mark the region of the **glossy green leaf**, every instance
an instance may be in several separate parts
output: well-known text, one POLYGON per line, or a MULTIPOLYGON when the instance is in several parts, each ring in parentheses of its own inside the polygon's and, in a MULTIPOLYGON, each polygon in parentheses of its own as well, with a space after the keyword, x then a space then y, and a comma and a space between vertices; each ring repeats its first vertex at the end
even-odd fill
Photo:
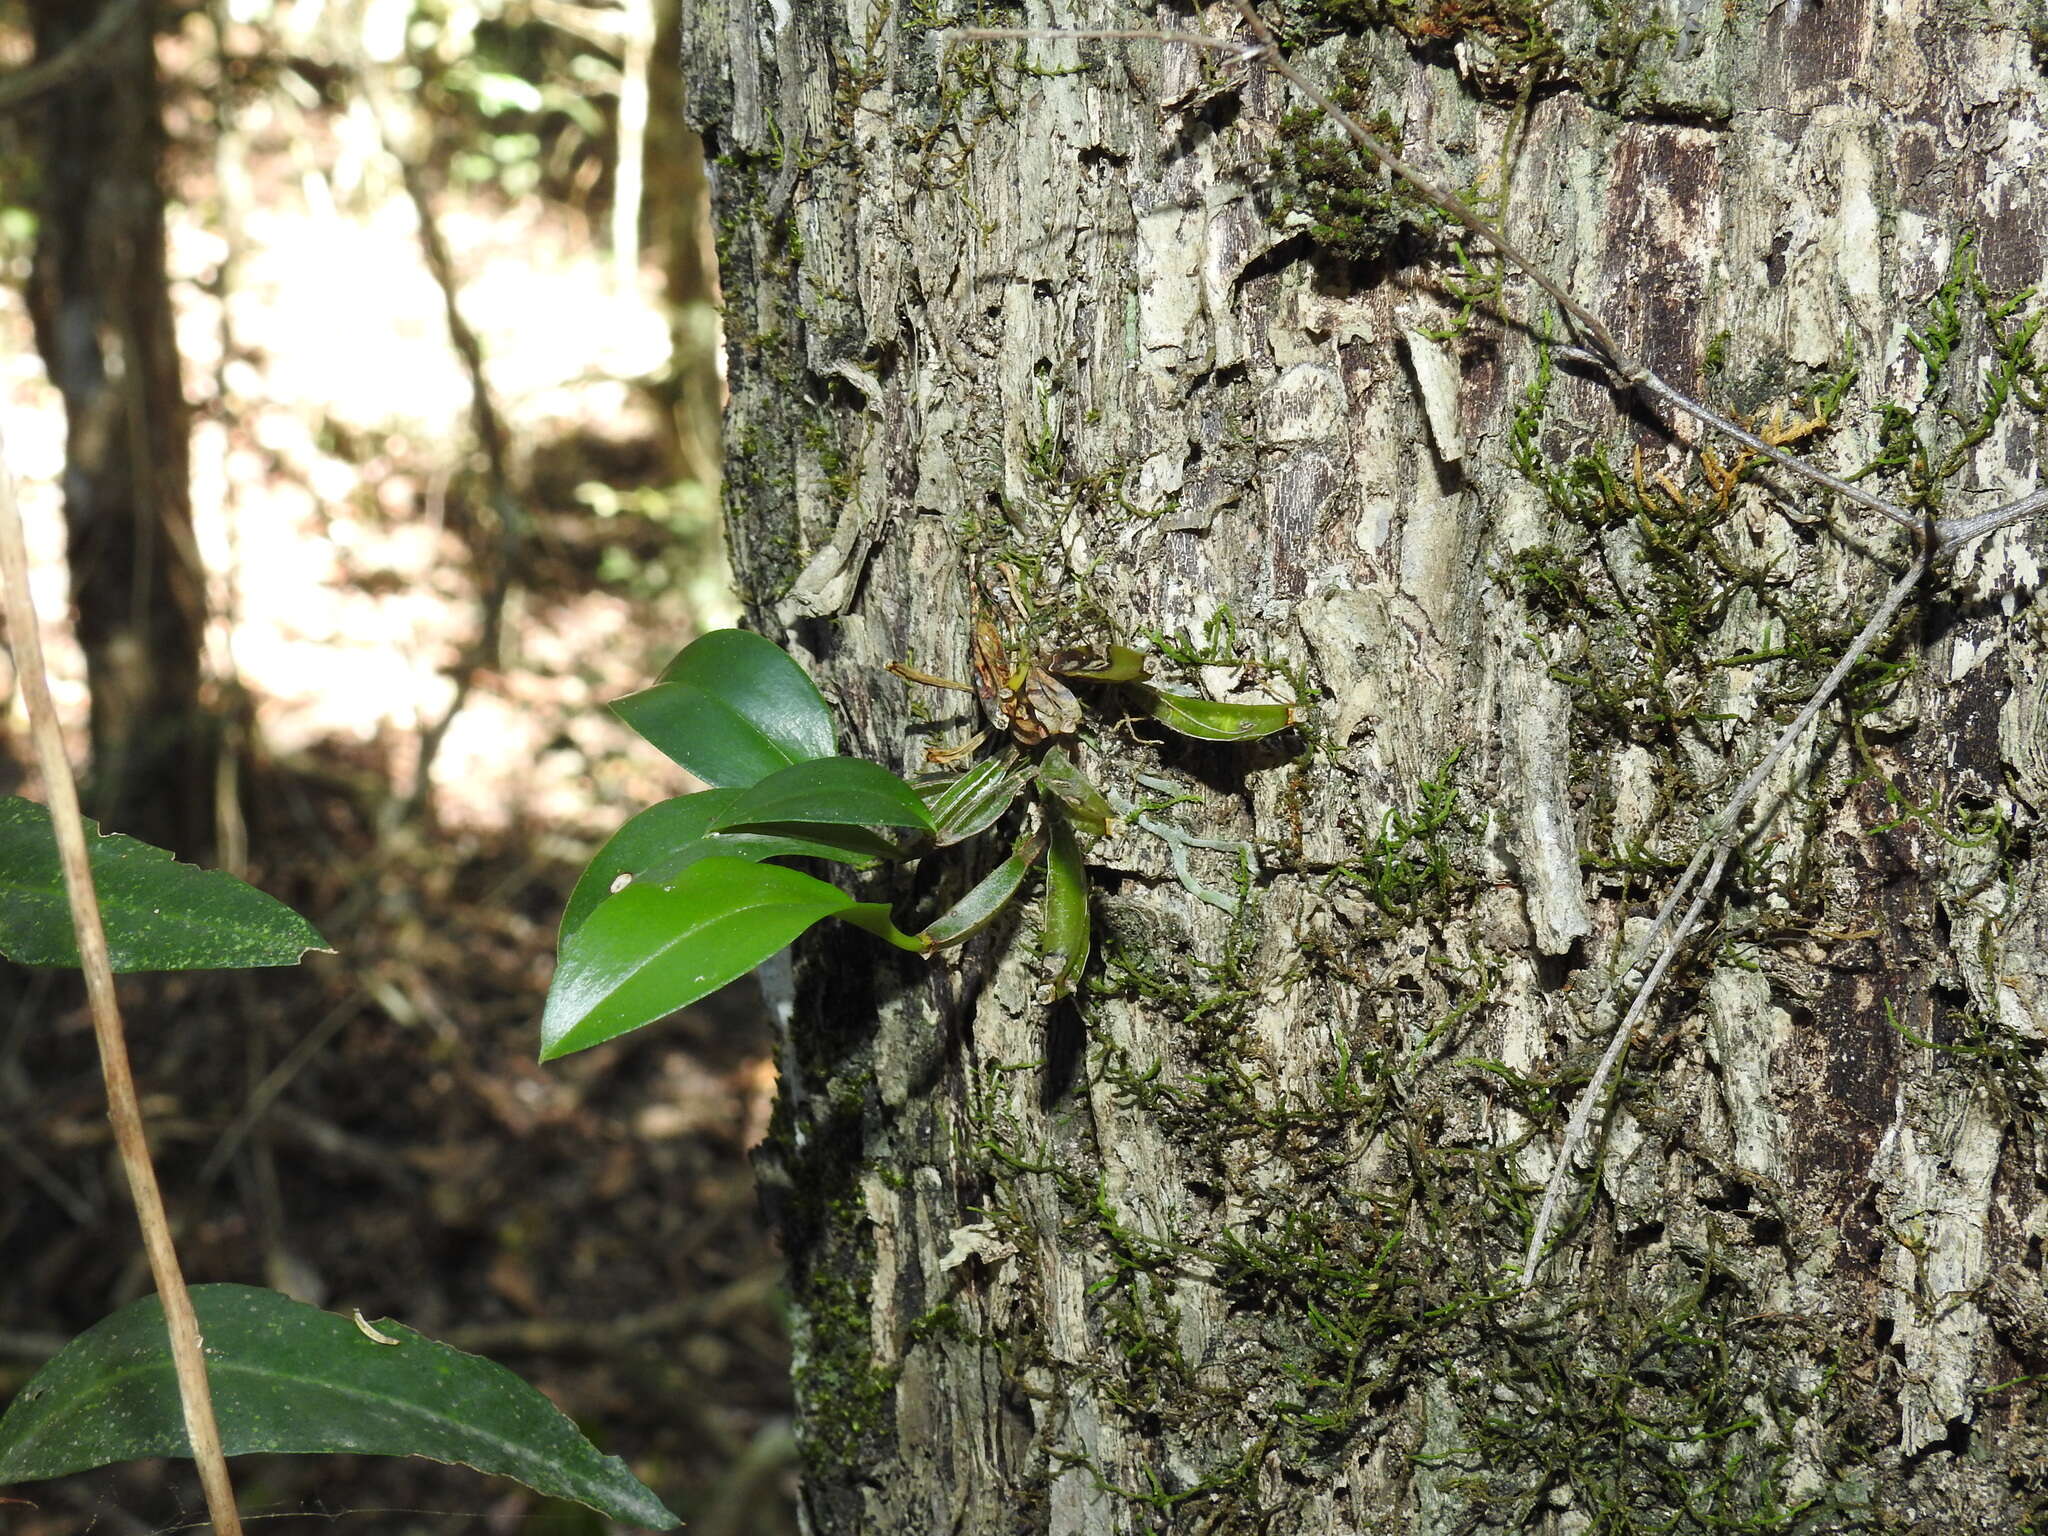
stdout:
POLYGON ((601 902, 629 883, 667 881, 703 857, 730 857, 755 861, 779 857, 814 857, 865 866, 873 862, 874 852, 849 849, 842 838, 831 841, 803 835, 786 836, 751 832, 717 834, 710 827, 726 813, 742 792, 714 789, 657 803, 628 820, 596 854, 576 883, 562 917, 560 937, 566 940, 601 902))
POLYGON ((1050 974, 1042 994, 1044 1001, 1055 1001, 1071 991, 1085 968, 1090 950, 1090 922, 1085 865, 1077 836, 1066 817, 1055 810, 1048 814, 1047 878, 1042 918, 1041 950, 1050 963, 1050 974))
POLYGON ((811 856, 830 858, 857 867, 866 867, 879 859, 897 859, 905 856, 904 845, 861 826, 816 822, 766 822, 715 834, 719 838, 748 839, 792 845, 806 842, 826 851, 811 856))
POLYGON ((1044 753, 1039 764, 1039 782, 1062 802, 1077 829, 1097 838, 1108 835, 1116 821, 1114 809, 1095 787, 1081 772, 1064 748, 1054 747, 1044 753))
MULTIPOLYGON (((122 835, 102 835, 93 821, 85 820, 88 852, 114 970, 124 972, 293 965, 309 950, 328 951, 327 943, 307 921, 277 900, 228 875, 177 862, 169 852, 122 835)), ((0 798, 0 953, 22 964, 77 967, 79 959, 50 813, 46 807, 17 797, 0 798)))
POLYGON ((923 949, 936 949, 962 943, 984 929, 1013 900, 1046 846, 1043 833, 1019 840, 1008 857, 980 881, 957 903, 918 934, 923 949))
POLYGON ((698 844, 710 831, 712 823, 727 810, 740 791, 715 789, 662 801, 638 813, 621 826, 589 862, 572 891, 561 921, 559 939, 566 940, 608 896, 623 875, 636 882, 646 877, 658 863, 698 844))
POLYGON ((929 812, 939 847, 949 846, 977 835, 999 820, 1033 778, 1036 768, 1011 750, 979 761, 961 773, 917 786, 929 812))
POLYGON ((1108 647, 1106 657, 1095 655, 1077 659, 1073 665, 1056 665, 1052 668, 1059 676, 1102 683, 1124 683, 1142 680, 1147 675, 1148 661, 1145 654, 1125 646, 1113 644, 1108 647))
POLYGON ((563 943, 543 1015, 541 1060, 550 1060, 603 1042, 665 1016, 741 976, 817 922, 855 905, 850 897, 829 884, 783 866, 710 856, 693 863, 667 883, 636 882, 599 904, 563 943))
POLYGON ((915 953, 926 953, 930 948, 919 935, 904 932, 894 924, 892 912, 886 903, 854 902, 834 916, 874 935, 901 949, 915 953))
POLYGON ((613 712, 666 755, 712 786, 748 788, 790 764, 829 757, 836 751, 832 714, 810 679, 784 651, 761 636, 738 630, 717 630, 701 636, 673 659, 654 686, 614 702, 613 712))
POLYGON ((743 792, 713 830, 721 831, 802 826, 886 826, 931 831, 932 819, 919 795, 909 784, 876 763, 854 758, 835 757, 789 765, 743 792))
MULTIPOLYGON (((263 1452, 418 1455, 516 1479, 543 1493, 574 1500, 622 1521, 668 1530, 679 1522, 619 1459, 602 1456, 544 1396, 497 1363, 447 1347, 385 1318, 374 1326, 397 1344, 378 1344, 352 1321, 269 1291, 237 1284, 192 1287, 223 1446, 229 1455, 263 1452)), ((122 1308, 73 1340, 31 1379, 0 1418, 0 1485, 61 1475, 131 1459, 190 1455, 160 1302, 152 1295, 122 1308)))
POLYGON ((1271 735, 1292 725, 1299 717, 1299 709, 1293 705, 1222 703, 1202 698, 1145 690, 1148 712, 1163 725, 1180 734, 1198 739, 1216 741, 1247 741, 1271 735))

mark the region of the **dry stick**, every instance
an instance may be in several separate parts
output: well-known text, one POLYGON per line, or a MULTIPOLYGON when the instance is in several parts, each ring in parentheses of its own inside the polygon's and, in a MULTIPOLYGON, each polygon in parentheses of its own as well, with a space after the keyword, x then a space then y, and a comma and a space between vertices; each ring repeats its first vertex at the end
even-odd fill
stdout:
POLYGON ((1938 557, 1953 554, 1963 543, 1994 532, 2030 517, 2048 507, 2048 488, 2031 493, 2003 506, 1991 509, 1974 517, 1961 517, 1939 520, 1933 525, 1938 557))
POLYGON ((1602 1099, 1607 1082, 1661 980, 1698 921, 1742 833, 1742 812, 1805 728, 1834 697, 1853 668, 1880 639, 1928 567, 1929 557, 1922 553, 1890 588, 1881 604, 1804 707, 1783 730, 1710 825, 1719 829, 1697 852, 1620 975, 1631 974, 1651 950, 1679 903, 1691 893, 1692 903, 1660 948, 1655 963, 1637 988, 1631 1005, 1575 1106, 1545 1191, 1523 1265, 1524 1288, 1532 1284, 1570 1177, 1571 1166, 1588 1137, 1594 1111, 1602 1099))
POLYGON ((134 1200, 151 1271, 164 1311, 187 1434, 217 1536, 240 1536, 242 1529, 215 1420, 197 1321, 178 1260, 148 1146, 117 1003, 107 944, 94 888, 75 788, 50 692, 29 584, 28 556, 12 478, 0 448, 0 578, 8 629, 59 852, 99 1052, 114 1140, 134 1200))
POLYGON ((140 0, 115 0, 82 32, 75 36, 54 56, 0 76, 0 111, 9 111, 29 103, 101 67, 113 56, 108 45, 140 11, 140 0))

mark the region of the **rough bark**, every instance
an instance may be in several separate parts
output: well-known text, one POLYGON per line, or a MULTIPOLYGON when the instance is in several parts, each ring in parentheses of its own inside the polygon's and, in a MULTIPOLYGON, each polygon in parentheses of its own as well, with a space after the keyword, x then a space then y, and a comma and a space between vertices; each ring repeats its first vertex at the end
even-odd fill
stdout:
MULTIPOLYGON (((2033 1528, 2043 1517, 2043 1166, 2048 948, 2031 827, 2048 788, 2048 668, 2031 528, 1964 553, 1782 774, 1780 804, 1651 1014, 1609 1114, 1600 1171, 1530 1297, 1514 1272, 1569 1103, 1613 1023, 1613 970, 1727 786, 1828 665, 1902 560, 1900 538, 1786 482, 1724 481, 1734 455, 1560 367, 1540 400, 1542 312, 1518 281, 1463 324, 1452 241, 1328 153, 1267 73, 1148 43, 933 49, 935 25, 1146 25, 1129 12, 698 0, 686 21, 690 97, 715 160, 733 393, 727 443, 733 555, 756 622, 814 667, 861 751, 906 768, 977 722, 881 670, 892 659, 964 676, 970 567, 1011 566, 1053 629, 1184 636, 1191 681, 1219 694, 1301 688, 1311 719, 1276 747, 1192 747, 1097 711, 1080 752, 1094 779, 1203 843, 1178 848, 1133 824, 1090 851, 1099 954, 1077 1003, 1041 1007, 1028 918, 930 966, 844 934, 799 950, 782 1107, 765 1172, 792 1269, 807 1522, 814 1532, 1993 1530, 2033 1528)), ((1420 6, 1388 0, 1283 15, 1296 54, 1451 184, 1507 195, 1504 219, 1657 368, 1733 410, 1796 421, 1859 367, 1807 449, 1904 493, 1914 473, 1953 511, 2026 489, 2036 473, 2035 383, 1996 409, 1997 297, 2041 279, 2043 80, 2024 28, 1938 4, 1420 6)), ((927 913, 979 870, 937 858, 886 894, 927 913)))
MULTIPOLYGON (((103 44, 94 68, 44 98, 38 237, 30 297, 39 348, 68 413, 65 503, 73 600, 91 695, 92 767, 87 810, 121 829, 198 857, 211 840, 211 748, 200 696, 205 597, 189 505, 189 430, 166 279, 163 197, 158 179, 163 151, 151 6, 143 5, 103 44)), ((39 59, 61 57, 116 1, 39 0, 31 8, 39 59)))

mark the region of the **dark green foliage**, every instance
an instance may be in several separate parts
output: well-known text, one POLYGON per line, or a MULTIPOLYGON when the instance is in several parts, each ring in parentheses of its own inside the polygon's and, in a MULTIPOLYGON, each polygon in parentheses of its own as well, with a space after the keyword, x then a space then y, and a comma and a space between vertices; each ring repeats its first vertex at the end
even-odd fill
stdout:
POLYGON ((1966 231, 1957 241, 1945 280, 1928 301, 1919 326, 1907 334, 1924 367, 1925 389, 1911 409, 1887 402, 1880 407, 1880 447, 1854 478, 1877 475, 1903 507, 1936 514, 1943 508, 1945 488, 1966 468, 1973 453, 2011 407, 2018 405, 2038 418, 2048 411, 2048 356, 2035 345, 2048 314, 2032 286, 2008 295, 1993 291, 1977 269, 1975 234, 1966 231), (1958 350, 1989 362, 1985 368, 1951 368, 1958 350))
POLYGON ((1373 837, 1362 848, 1358 858, 1339 869, 1336 877, 1363 889, 1383 914, 1403 922, 1444 915, 1472 880, 1457 867, 1455 843, 1470 837, 1474 820, 1459 808, 1459 793, 1450 780, 1461 753, 1454 752, 1434 779, 1417 784, 1415 810, 1387 809, 1373 837))
MULTIPOLYGON (((267 1452, 418 1455, 516 1479, 544 1493, 577 1500, 620 1520, 667 1530, 679 1522, 617 1459, 602 1456, 546 1398, 501 1366, 438 1343, 386 1318, 368 1327, 266 1290, 236 1284, 192 1288, 222 1445, 227 1455, 267 1452)), ((73 1340, 30 1381, 0 1419, 0 1484, 54 1477, 119 1461, 190 1454, 161 1303, 153 1296, 131 1303, 73 1340)))
MULTIPOLYGON (((105 835, 88 819, 84 824, 87 849, 113 969, 118 972, 264 967, 296 964, 307 951, 329 948, 316 929, 283 904, 227 874, 180 863, 167 851, 122 835, 105 835)), ((76 967, 79 957, 50 814, 46 807, 20 798, 0 798, 0 952, 20 964, 76 967)))
MULTIPOLYGON (((1285 190, 1274 210, 1274 222, 1285 230, 1297 211, 1308 214, 1306 232, 1322 252, 1339 261, 1369 266, 1387 259, 1402 237, 1435 228, 1438 218, 1433 209, 1365 161, 1349 140, 1323 124, 1323 115, 1313 108, 1294 108, 1280 118, 1280 142, 1270 152, 1270 167, 1285 190)), ((1400 139, 1390 116, 1383 111, 1360 118, 1369 129, 1397 150, 1400 139)), ((1339 103, 1355 113, 1357 91, 1338 93, 1339 103)))

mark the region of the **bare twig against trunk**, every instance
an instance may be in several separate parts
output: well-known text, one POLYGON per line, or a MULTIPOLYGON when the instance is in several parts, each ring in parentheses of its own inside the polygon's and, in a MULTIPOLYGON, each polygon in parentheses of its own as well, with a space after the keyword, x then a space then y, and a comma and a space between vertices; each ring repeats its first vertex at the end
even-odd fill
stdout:
POLYGON ((82 33, 54 57, 0 76, 0 111, 15 110, 104 66, 110 60, 109 44, 141 10, 141 0, 116 0, 82 33))
POLYGON ((459 278, 439 221, 421 160, 398 121, 399 110, 378 65, 357 53, 357 76, 377 123, 384 148, 397 167, 417 217, 423 258, 442 295, 449 337, 470 385, 472 430, 482 456, 491 518, 495 519, 498 548, 484 563, 480 631, 450 671, 456 688, 446 710, 422 732, 413 786, 401 806, 404 818, 417 817, 431 805, 431 766, 449 730, 467 703, 479 673, 496 657, 524 518, 512 491, 508 435, 487 379, 482 342, 461 311, 459 278))

